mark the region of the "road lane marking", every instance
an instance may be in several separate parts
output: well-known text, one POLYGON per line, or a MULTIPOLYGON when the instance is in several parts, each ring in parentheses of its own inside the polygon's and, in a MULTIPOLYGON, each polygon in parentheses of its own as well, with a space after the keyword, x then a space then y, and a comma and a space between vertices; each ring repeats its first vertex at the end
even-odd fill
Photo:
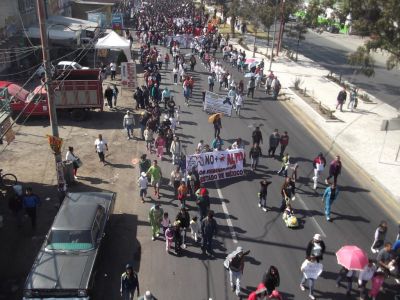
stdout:
POLYGON ((221 201, 223 211, 226 217, 227 224, 231 235, 232 236, 232 240, 234 244, 237 244, 238 242, 236 233, 235 233, 231 218, 228 210, 223 196, 218 184, 218 182, 216 182, 217 192, 219 197, 221 201))
MULTIPOLYGON (((315 225, 315 226, 320 233, 323 237, 327 237, 325 233, 322 228, 316 220, 314 216, 310 216, 311 219, 315 225)), ((306 211, 310 211, 310 210, 306 204, 303 200, 301 196, 297 193, 296 194, 296 199, 300 201, 299 202, 303 203, 302 204, 306 210, 306 211)))

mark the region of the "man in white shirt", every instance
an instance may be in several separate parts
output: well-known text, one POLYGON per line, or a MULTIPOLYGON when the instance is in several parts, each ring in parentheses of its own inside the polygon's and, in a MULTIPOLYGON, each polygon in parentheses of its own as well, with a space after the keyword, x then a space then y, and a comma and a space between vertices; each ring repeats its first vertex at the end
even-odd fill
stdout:
POLYGON ((146 173, 147 172, 142 172, 140 178, 139 176, 138 182, 137 180, 140 190, 140 196, 142 200, 142 204, 143 203, 145 202, 144 197, 146 197, 147 196, 148 180, 146 173))
POLYGON ((240 94, 237 94, 235 101, 236 109, 236 113, 239 117, 240 115, 240 111, 243 104, 243 97, 242 93, 238 93, 240 94))
POLYGON ((128 138, 127 139, 129 140, 134 137, 133 134, 133 128, 135 124, 134 123, 134 116, 129 112, 131 111, 127 111, 126 114, 123 119, 123 126, 127 131, 128 138), (132 134, 132 138, 131 136, 132 134))
POLYGON ((102 134, 99 134, 97 139, 96 139, 94 143, 96 152, 98 155, 101 163, 102 161, 104 165, 106 164, 105 157, 105 151, 108 151, 108 147, 107 142, 103 139, 102 134))
POLYGON ((111 76, 111 80, 115 80, 116 72, 116 64, 113 62, 111 62, 110 65, 111 76))

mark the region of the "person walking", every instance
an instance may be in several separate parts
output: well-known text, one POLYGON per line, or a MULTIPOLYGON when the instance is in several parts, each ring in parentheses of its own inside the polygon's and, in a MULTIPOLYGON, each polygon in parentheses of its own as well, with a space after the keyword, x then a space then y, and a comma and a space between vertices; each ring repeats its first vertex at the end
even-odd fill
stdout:
POLYGON ((353 270, 350 270, 344 267, 340 267, 342 268, 339 271, 339 273, 336 279, 336 287, 339 288, 342 281, 343 281, 344 278, 346 282, 346 296, 350 296, 352 287, 352 284, 354 272, 353 270))
POLYGON ((113 100, 114 93, 110 86, 111 85, 108 85, 104 93, 104 95, 105 99, 106 97, 107 103, 110 109, 114 108, 113 107, 112 98, 113 100))
POLYGON ((152 146, 154 142, 154 134, 153 130, 148 127, 150 126, 147 126, 144 130, 143 134, 145 142, 146 142, 146 148, 151 154, 152 152, 152 146))
POLYGON ((261 148, 256 142, 250 150, 249 155, 251 162, 251 170, 254 171, 257 169, 257 166, 259 162, 259 158, 263 155, 262 154, 261 148))
POLYGON ((367 292, 366 287, 367 283, 372 279, 377 269, 374 263, 374 260, 370 259, 369 259, 367 265, 359 272, 358 279, 358 285, 360 293, 360 300, 364 300, 366 296, 367 292))
POLYGON ((343 112, 343 104, 345 103, 347 96, 346 88, 344 86, 343 89, 338 93, 337 100, 336 111, 339 107, 340 109, 340 111, 343 112))
POLYGON ((280 81, 278 80, 277 76, 275 76, 271 84, 273 95, 273 100, 277 100, 277 98, 279 94, 281 87, 280 81))
POLYGON ((164 110, 167 110, 167 106, 169 101, 170 101, 171 97, 171 93, 169 89, 167 88, 169 87, 165 87, 165 88, 162 93, 162 100, 164 103, 164 110))
POLYGON ((161 161, 163 160, 164 148, 166 144, 166 140, 164 136, 163 136, 161 132, 160 132, 154 142, 155 150, 156 148, 157 157, 159 157, 161 161))
POLYGON ((221 127, 222 129, 222 124, 220 115, 218 115, 214 118, 213 122, 214 130, 214 136, 215 138, 220 135, 221 127))
POLYGON ((281 195, 282 199, 280 209, 281 212, 285 212, 284 211, 288 203, 290 203, 291 198, 293 201, 295 198, 295 183, 293 179, 289 177, 286 177, 284 182, 281 188, 281 195))
POLYGON ((154 241, 156 237, 158 237, 160 233, 160 229, 161 223, 163 216, 163 210, 160 206, 159 204, 155 204, 150 208, 148 216, 148 220, 149 220, 152 231, 152 240, 154 241))
POLYGON ((203 187, 197 190, 195 194, 196 194, 196 204, 198 208, 200 219, 201 220, 203 220, 207 215, 210 208, 210 201, 207 189, 203 187))
POLYGON ((111 80, 113 80, 114 82, 116 75, 116 67, 117 67, 115 62, 111 62, 110 65, 111 76, 111 80))
POLYGON ((382 248, 385 242, 386 235, 387 231, 387 222, 382 220, 376 229, 374 235, 374 240, 371 247, 371 252, 375 254, 379 252, 382 248))
POLYGON ((160 199, 160 193, 159 195, 160 186, 162 178, 162 173, 161 169, 158 165, 157 160, 153 160, 153 164, 152 165, 148 170, 146 174, 146 176, 150 176, 151 180, 151 184, 154 188, 154 195, 157 196, 158 199, 160 199))
POLYGON ((214 78, 213 74, 210 74, 208 77, 208 90, 211 92, 213 92, 215 81, 215 76, 214 78))
POLYGON ((265 180, 260 181, 260 190, 258 194, 259 198, 259 200, 258 207, 262 208, 263 211, 267 213, 268 209, 266 205, 267 195, 268 186, 272 183, 268 181, 264 179, 265 180))
POLYGON ((268 155, 271 157, 275 157, 275 153, 276 149, 278 146, 280 142, 280 135, 278 131, 278 129, 275 129, 273 133, 270 135, 269 140, 269 146, 268 155))
POLYGON ((182 180, 183 176, 181 169, 179 165, 177 165, 171 173, 169 186, 173 186, 175 199, 177 198, 178 194, 178 189, 182 180))
POLYGON ((32 229, 34 230, 36 229, 37 209, 41 204, 40 197, 33 193, 33 189, 31 187, 27 187, 22 201, 23 207, 24 208, 26 213, 31 220, 32 229))
POLYGON ((172 155, 172 164, 174 165, 179 162, 178 161, 180 157, 182 152, 181 147, 181 143, 178 136, 174 136, 174 138, 172 142, 170 147, 170 151, 172 155))
POLYGON ((279 287, 280 283, 280 277, 278 269, 275 266, 271 265, 268 270, 263 275, 262 282, 266 289, 266 291, 267 295, 271 297, 276 289, 276 287, 279 287))
POLYGON ((238 246, 236 250, 230 253, 226 258, 224 262, 225 267, 227 267, 229 271, 229 276, 231 288, 233 292, 235 292, 236 296, 239 296, 241 291, 241 287, 240 287, 242 275, 243 275, 244 265, 245 256, 249 254, 250 250, 244 252, 242 247, 238 246))
POLYGON ((217 234, 218 228, 217 222, 215 221, 214 216, 214 212, 210 209, 207 214, 207 217, 202 220, 201 225, 202 239, 203 237, 202 249, 203 253, 209 252, 207 253, 211 255, 213 254, 212 246, 212 243, 213 237, 217 234))
POLYGON ((322 264, 317 262, 315 258, 315 257, 310 256, 312 257, 307 257, 302 264, 300 269, 303 274, 303 276, 300 285, 300 290, 305 291, 304 283, 308 280, 309 294, 309 298, 313 300, 316 298, 313 294, 315 282, 323 271, 323 266, 322 264))
POLYGON ((259 126, 258 125, 252 133, 252 138, 253 144, 257 143, 259 145, 263 144, 263 140, 262 133, 259 126))
POLYGON ((238 115, 240 118, 240 114, 241 108, 243 104, 243 95, 240 93, 238 93, 235 99, 236 115, 238 115))
POLYGON ((288 175, 288 171, 290 163, 290 157, 288 153, 287 153, 282 157, 281 168, 281 169, 277 171, 277 173, 280 177, 282 174, 283 172, 284 177, 287 177, 288 175))
POLYGON ((357 106, 358 98, 357 100, 358 93, 357 88, 352 88, 350 92, 350 99, 347 106, 347 109, 350 109, 352 113, 357 106))
POLYGON ((106 165, 105 156, 105 151, 109 151, 107 141, 103 139, 102 134, 99 134, 97 139, 95 140, 94 144, 96 152, 98 155, 101 163, 102 161, 103 165, 106 165))
POLYGON ((182 206, 176 217, 175 221, 179 221, 181 230, 182 240, 182 248, 185 249, 186 247, 186 241, 187 229, 189 228, 190 224, 190 216, 184 204, 182 206))
POLYGON ((113 92, 114 104, 115 108, 117 106, 117 102, 119 91, 119 89, 118 89, 116 84, 113 84, 113 92))
POLYGON ((334 184, 331 185, 326 188, 322 197, 322 201, 325 202, 325 213, 326 219, 327 221, 331 221, 330 215, 331 211, 331 207, 333 203, 337 198, 339 193, 339 191, 336 185, 334 184))
POLYGON ((248 82, 247 87, 247 96, 248 98, 251 93, 251 97, 253 100, 254 96, 255 84, 255 79, 253 75, 248 82))
POLYGON ((314 177, 312 178, 314 183, 313 186, 314 191, 317 188, 319 175, 322 173, 326 165, 326 160, 322 152, 318 154, 318 155, 313 161, 314 177))
POLYGON ((146 177, 146 172, 142 172, 140 178, 139 176, 138 182, 137 180, 140 190, 139 195, 143 203, 145 202, 144 198, 147 196, 148 180, 147 175, 146 177))
POLYGON ((77 171, 80 166, 80 161, 79 157, 77 157, 74 153, 74 148, 70 146, 69 145, 66 155, 66 161, 72 163, 74 172, 74 179, 76 180, 78 179, 77 175, 77 171))
POLYGON ((337 185, 337 179, 340 174, 341 174, 342 166, 341 160, 339 155, 337 155, 334 160, 330 163, 329 170, 329 175, 326 179, 325 182, 326 184, 330 184, 329 180, 333 177, 334 181, 334 184, 337 185))
POLYGON ((136 289, 138 298, 140 293, 139 290, 139 284, 138 277, 137 273, 133 270, 133 268, 131 264, 127 264, 125 269, 125 273, 124 271, 121 276, 120 293, 123 300, 133 300, 135 291, 136 289))
POLYGON ((308 243, 306 250, 306 257, 310 257, 311 256, 315 257, 316 261, 319 262, 323 259, 323 256, 325 252, 326 247, 324 242, 322 239, 320 234, 316 234, 312 237, 314 238, 308 243))
POLYGON ((134 117, 129 110, 128 110, 125 115, 123 119, 123 126, 127 131, 127 139, 129 140, 134 137, 133 133, 133 129, 135 124, 134 119, 134 117))
POLYGON ((151 167, 151 163, 150 159, 147 159, 147 155, 146 154, 142 154, 140 158, 139 165, 139 172, 140 176, 142 172, 148 173, 147 172, 150 167, 151 167))
POLYGON ((283 157, 284 153, 285 150, 288 145, 289 141, 288 131, 284 131, 284 134, 280 136, 280 157, 283 157))

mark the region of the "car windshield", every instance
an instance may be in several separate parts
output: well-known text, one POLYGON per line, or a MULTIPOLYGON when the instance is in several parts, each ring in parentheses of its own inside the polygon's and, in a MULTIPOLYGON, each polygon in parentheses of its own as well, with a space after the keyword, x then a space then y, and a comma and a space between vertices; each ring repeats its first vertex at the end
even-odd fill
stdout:
POLYGON ((60 250, 71 251, 88 250, 94 247, 93 246, 91 236, 91 230, 52 230, 49 236, 47 243, 46 250, 60 250))

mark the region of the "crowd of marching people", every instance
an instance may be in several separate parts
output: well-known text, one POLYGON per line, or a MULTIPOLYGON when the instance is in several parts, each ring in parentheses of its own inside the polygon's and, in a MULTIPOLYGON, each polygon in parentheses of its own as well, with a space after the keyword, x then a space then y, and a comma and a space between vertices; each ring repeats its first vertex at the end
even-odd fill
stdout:
MULTIPOLYGON (((195 66, 199 61, 208 73, 207 80, 208 91, 202 91, 204 102, 205 92, 215 92, 217 83, 218 93, 225 94, 239 118, 241 109, 246 102, 245 97, 254 98, 254 91, 264 85, 266 95, 277 101, 282 84, 271 70, 268 75, 264 74, 264 61, 248 64, 245 51, 234 47, 229 43, 229 37, 218 34, 218 28, 207 23, 209 16, 188 1, 176 6, 172 0, 150 1, 143 4, 135 19, 135 24, 140 45, 139 58, 144 70, 142 86, 137 88, 133 96, 136 110, 142 110, 139 121, 140 139, 145 141, 147 153, 142 155, 139 164, 139 197, 144 204, 148 198, 148 186, 154 187, 154 197, 161 199, 160 189, 163 177, 168 177, 176 199, 181 206, 173 219, 158 203, 151 206, 148 213, 152 240, 164 240, 166 252, 182 256, 182 249, 187 249, 188 245, 201 247, 203 252, 213 256, 213 241, 219 229, 211 208, 209 191, 201 182, 196 168, 187 171, 185 160, 186 148, 177 134, 180 124, 181 109, 169 87, 161 88, 166 79, 161 75, 165 72, 172 75, 174 85, 183 93, 185 104, 189 107, 195 86, 194 78, 195 66), (164 173, 158 163, 164 159, 169 154, 172 164, 171 171, 164 173), (179 35, 191 37, 185 40, 172 38, 179 35), (242 77, 235 79, 233 70, 238 71, 242 77), (188 203, 195 203, 196 212, 188 203)), ((287 131, 273 130, 265 142, 259 126, 255 126, 251 136, 252 145, 246 155, 249 172, 256 172, 263 154, 262 145, 266 142, 268 158, 278 160, 281 166, 275 173, 282 177, 280 209, 285 226, 293 228, 299 226, 294 207, 299 164, 292 161, 288 151, 289 135, 287 131)), ((383 280, 390 276, 399 279, 400 236, 393 245, 386 240, 387 223, 382 221, 376 230, 371 250, 376 256, 357 269, 345 265, 339 272, 336 282, 338 286, 345 281, 347 294, 351 291, 353 278, 357 278, 361 300, 367 298, 366 283, 371 282, 369 297, 375 299, 380 290, 383 280)), ((328 164, 322 152, 313 159, 313 189, 317 190, 319 184, 325 184, 322 198, 326 220, 332 222, 331 209, 339 194, 338 179, 342 171, 342 163, 339 155, 328 164), (326 167, 329 174, 322 183, 319 181, 326 167)), ((319 234, 315 234, 306 246, 305 259, 300 268, 302 275, 299 288, 304 291, 307 283, 310 299, 316 299, 313 293, 315 282, 323 271, 323 256, 327 247, 319 234)), ((231 145, 226 145, 221 136, 222 114, 216 114, 211 121, 215 139, 207 143, 200 139, 195 149, 196 154, 227 149, 245 149, 243 140, 238 136, 231 145)), ((277 266, 270 266, 265 272, 256 290, 249 294, 248 299, 283 299, 277 289, 281 283, 277 266)), ((240 284, 246 257, 251 251, 239 247, 225 258, 224 265, 229 273, 230 286, 237 296, 241 294, 240 284)), ((271 211, 267 196, 271 181, 263 179, 259 182, 258 207, 265 212, 271 211)), ((133 136, 131 117, 128 111, 123 122, 130 140, 133 136)))

